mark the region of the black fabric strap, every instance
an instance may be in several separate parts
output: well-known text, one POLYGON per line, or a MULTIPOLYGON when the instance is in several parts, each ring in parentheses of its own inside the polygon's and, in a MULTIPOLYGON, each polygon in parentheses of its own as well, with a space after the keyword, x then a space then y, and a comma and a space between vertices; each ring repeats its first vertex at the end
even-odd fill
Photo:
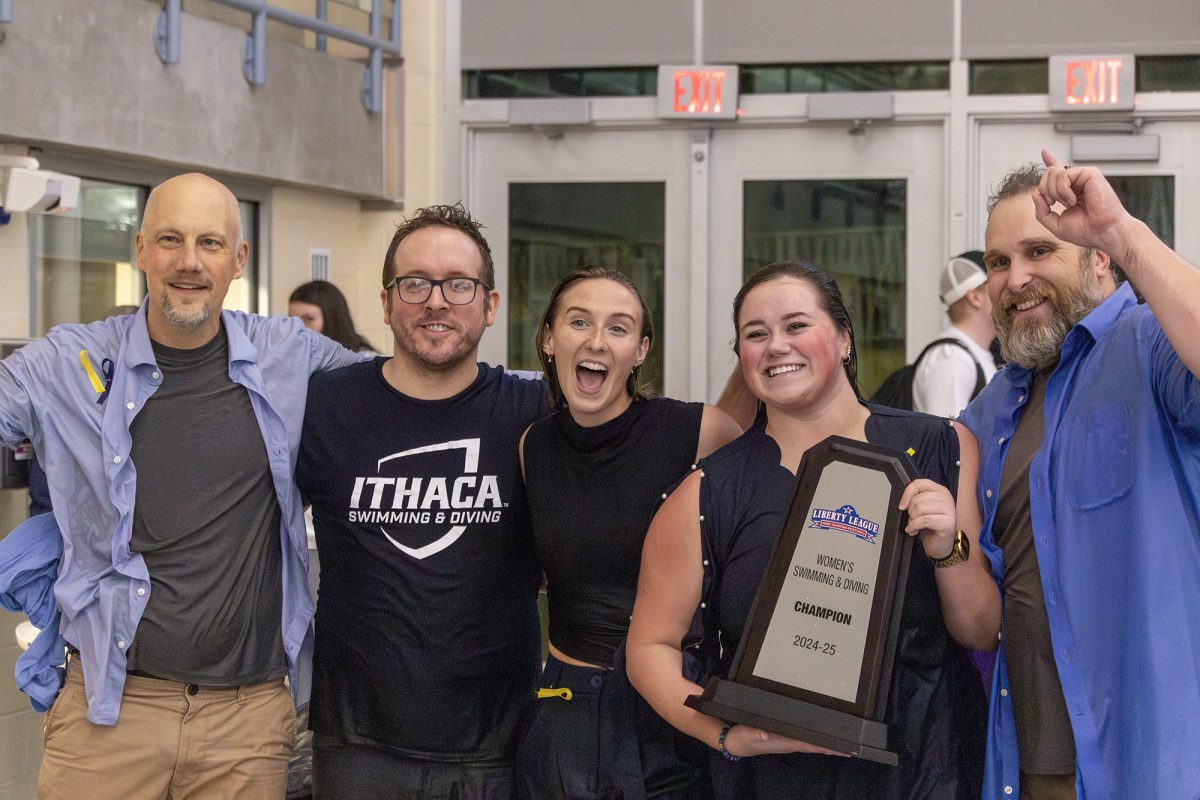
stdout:
POLYGON ((976 368, 976 383, 971 395, 972 400, 982 390, 986 383, 981 365, 968 346, 957 338, 945 337, 930 342, 921 352, 913 363, 914 377, 918 364, 932 348, 947 344, 952 344, 964 350, 970 357, 976 368))

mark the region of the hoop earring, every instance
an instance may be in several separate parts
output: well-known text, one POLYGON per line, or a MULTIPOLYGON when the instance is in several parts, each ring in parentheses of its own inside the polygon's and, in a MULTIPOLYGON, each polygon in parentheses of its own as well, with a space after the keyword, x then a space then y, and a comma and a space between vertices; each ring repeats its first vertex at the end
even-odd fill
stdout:
POLYGON ((845 356, 841 360, 844 365, 849 365, 851 358, 851 354, 852 352, 851 347, 848 346, 845 356))

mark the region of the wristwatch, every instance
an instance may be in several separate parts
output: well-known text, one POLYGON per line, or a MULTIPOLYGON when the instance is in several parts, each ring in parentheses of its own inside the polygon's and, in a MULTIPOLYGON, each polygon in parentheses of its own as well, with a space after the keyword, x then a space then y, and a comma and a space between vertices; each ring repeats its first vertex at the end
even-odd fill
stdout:
POLYGON ((953 542, 952 548, 948 555, 941 558, 930 558, 936 568, 942 568, 951 566, 968 560, 969 556, 969 540, 966 534, 961 529, 956 532, 953 542))

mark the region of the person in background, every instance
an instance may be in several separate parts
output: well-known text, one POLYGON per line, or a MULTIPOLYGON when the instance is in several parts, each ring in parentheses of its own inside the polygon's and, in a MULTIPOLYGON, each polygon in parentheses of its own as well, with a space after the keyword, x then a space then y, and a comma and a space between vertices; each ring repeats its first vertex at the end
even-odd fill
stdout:
POLYGON ((1105 799, 1197 797, 1200 785, 1200 441, 1200 273, 1125 209, 1106 178, 1094 167, 1066 166, 1043 150, 1044 169, 1031 164, 1004 177, 990 202, 984 252, 994 319, 1008 364, 961 416, 982 447, 978 497, 985 517, 980 541, 1004 596, 1004 630, 992 692, 985 797, 1105 799), (1116 285, 1113 262, 1119 263, 1130 281, 1116 285))
POLYGON ((956 417, 990 380, 997 370, 991 348, 996 338, 981 251, 966 251, 950 260, 940 276, 939 295, 951 323, 937 338, 954 340, 928 349, 915 367, 912 386, 914 410, 943 417, 956 417))
MULTIPOLYGON (((942 272, 939 285, 939 297, 946 308, 951 325, 941 332, 935 341, 948 340, 927 346, 913 368, 912 391, 914 410, 943 417, 956 417, 993 377, 1000 363, 992 349, 998 342, 992 318, 992 306, 987 290, 982 251, 973 250, 961 253, 950 260, 942 272)), ((979 670, 985 686, 990 686, 995 659, 995 650, 971 650, 971 658, 979 670)))
POLYGON ((549 612, 549 650, 534 715, 518 754, 519 797, 541 800, 704 796, 709 786, 699 748, 661 722, 630 688, 618 650, 622 649, 635 596, 642 544, 656 504, 698 460, 740 435, 741 429, 721 409, 648 395, 637 376, 654 339, 650 313, 635 284, 621 272, 594 266, 572 271, 555 286, 537 331, 537 345, 555 411, 524 432, 521 454, 537 554, 546 578, 549 612))
POLYGON ((983 688, 963 646, 994 649, 999 629, 999 594, 974 546, 979 522, 973 495, 977 464, 975 437, 960 425, 927 415, 866 404, 858 393, 853 327, 835 281, 811 264, 787 261, 762 268, 747 281, 734 301, 735 344, 746 388, 765 405, 765 412, 746 434, 702 461, 668 498, 654 518, 644 546, 637 598, 628 636, 628 672, 633 684, 664 719, 708 746, 713 789, 718 798, 857 800, 864 798, 975 800, 979 797, 985 731, 983 688), (922 546, 912 558, 885 718, 900 762, 896 767, 855 759, 839 758, 809 744, 741 724, 729 724, 686 707, 683 700, 702 691, 700 683, 713 675, 727 677, 748 621, 750 608, 790 505, 797 470, 805 451, 834 434, 909 453, 921 477, 908 485, 899 502, 910 518, 906 529, 922 546))
POLYGON ((300 318, 306 327, 330 338, 352 351, 372 355, 378 354, 368 341, 356 331, 345 295, 333 284, 322 280, 315 280, 301 285, 294 289, 289 298, 288 315, 300 318))
MULTIPOLYGON (((345 295, 331 282, 320 280, 313 280, 295 288, 289 297, 288 314, 301 320, 307 328, 330 338, 348 349, 366 355, 374 356, 378 354, 368 341, 356 331, 345 295)), ((298 709, 296 751, 289 767, 288 800, 298 800, 311 795, 312 775, 312 734, 308 727, 308 706, 298 709)), ((311 508, 306 508, 304 518, 310 554, 310 585, 315 596, 319 583, 319 563, 311 508)))

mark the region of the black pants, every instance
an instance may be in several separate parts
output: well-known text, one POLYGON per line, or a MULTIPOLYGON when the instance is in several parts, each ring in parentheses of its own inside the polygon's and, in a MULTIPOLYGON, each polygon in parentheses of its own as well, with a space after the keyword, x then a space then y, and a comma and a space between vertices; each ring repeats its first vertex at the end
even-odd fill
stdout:
POLYGON ((699 800, 707 795, 708 783, 699 746, 661 720, 630 686, 623 669, 603 670, 568 665, 550 656, 544 669, 541 686, 546 688, 567 687, 573 692, 571 701, 555 696, 538 700, 531 722, 519 748, 517 763, 517 796, 523 800, 640 800, 650 798, 699 800))
POLYGON ((450 763, 410 760, 374 747, 339 743, 317 736, 314 741, 313 758, 313 795, 316 800, 513 800, 513 768, 511 762, 462 762, 450 763))

